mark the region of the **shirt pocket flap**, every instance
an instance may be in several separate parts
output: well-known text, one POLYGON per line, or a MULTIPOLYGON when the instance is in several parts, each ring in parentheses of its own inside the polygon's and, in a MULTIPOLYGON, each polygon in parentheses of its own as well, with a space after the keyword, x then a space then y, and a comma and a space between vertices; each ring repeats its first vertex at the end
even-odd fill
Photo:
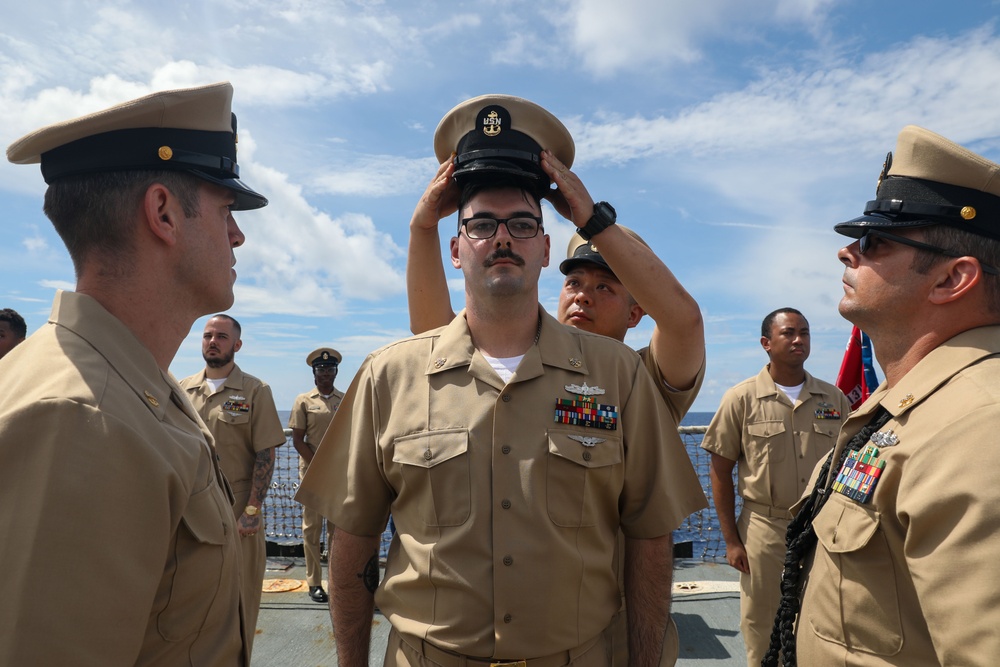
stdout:
POLYGON ((781 421, 765 421, 761 422, 751 423, 747 424, 747 430, 749 435, 760 438, 769 438, 785 432, 785 424, 781 421))
POLYGON ((219 502, 214 489, 211 485, 204 490, 197 493, 190 498, 188 505, 182 516, 182 521, 194 538, 199 542, 206 544, 223 545, 226 541, 226 527, 223 512, 232 512, 231 508, 223 508, 219 502))
POLYGON ((860 550, 867 545, 878 529, 880 522, 880 512, 854 504, 835 493, 831 488, 827 490, 834 495, 814 520, 814 528, 818 539, 830 553, 848 553, 860 550))
POLYGON ((823 420, 821 421, 814 421, 812 425, 815 433, 829 437, 838 437, 841 427, 841 422, 838 420, 823 420))
POLYGON ((433 431, 400 437, 394 440, 392 459, 394 463, 430 468, 464 454, 468 451, 468 431, 464 429, 433 431))
POLYGON ((586 435, 575 432, 555 431, 549 430, 548 435, 548 449, 549 453, 576 464, 590 468, 602 467, 621 463, 622 456, 619 438, 615 437, 608 437, 604 434, 586 435))

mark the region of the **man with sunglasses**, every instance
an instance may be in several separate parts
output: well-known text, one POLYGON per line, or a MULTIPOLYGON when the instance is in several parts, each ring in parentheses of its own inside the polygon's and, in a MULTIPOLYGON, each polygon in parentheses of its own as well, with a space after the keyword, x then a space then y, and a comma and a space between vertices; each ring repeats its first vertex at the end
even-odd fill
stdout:
POLYGON ((434 137, 438 151, 456 158, 439 169, 435 183, 457 180, 457 199, 438 209, 439 219, 458 210, 457 234, 450 242, 450 261, 465 274, 466 306, 449 324, 375 351, 363 364, 304 479, 297 499, 327 515, 336 526, 331 557, 332 615, 341 665, 367 665, 373 596, 392 626, 385 664, 460 666, 501 662, 529 666, 609 665, 611 648, 605 632, 621 605, 615 559, 625 556, 632 665, 658 665, 668 620, 670 596, 670 533, 684 519, 687 501, 673 490, 687 487, 695 473, 682 447, 663 447, 662 437, 677 430, 638 354, 617 341, 560 324, 538 304, 538 277, 551 255, 541 216, 540 196, 550 184, 541 164, 543 146, 571 165, 574 149, 570 135, 556 117, 531 102, 507 96, 485 96, 460 104, 443 118, 434 137), (397 527, 382 584, 378 585, 377 539, 390 509, 397 527), (626 534, 624 556, 616 551, 619 530, 626 534))
POLYGON ((1000 417, 1000 237, 1000 166, 924 128, 904 127, 881 173, 875 201, 868 202, 864 215, 834 227, 853 241, 837 253, 845 268, 840 313, 869 334, 886 380, 847 421, 832 456, 814 471, 812 488, 789 528, 782 604, 765 664, 778 665, 779 654, 802 665, 994 665, 1000 652, 1000 566, 996 565, 1000 544, 1000 450, 995 439, 1000 417))

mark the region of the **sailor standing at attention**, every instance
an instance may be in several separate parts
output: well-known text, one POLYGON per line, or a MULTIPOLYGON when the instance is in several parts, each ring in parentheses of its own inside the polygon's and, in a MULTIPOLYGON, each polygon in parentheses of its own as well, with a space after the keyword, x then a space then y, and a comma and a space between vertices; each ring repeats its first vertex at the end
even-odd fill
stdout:
POLYGON ((758 667, 769 643, 770 633, 780 596, 779 586, 784 561, 786 532, 791 515, 790 508, 802 496, 813 468, 833 447, 851 408, 848 400, 838 387, 813 377, 803 367, 811 352, 810 324, 799 310, 785 307, 769 313, 762 321, 760 343, 768 357, 768 363, 758 375, 741 382, 725 393, 700 446, 711 454, 710 481, 728 563, 740 572, 741 629, 749 667, 758 667), (743 508, 737 521, 732 470, 738 465, 738 490, 743 499, 743 508))
POLYGON ((214 436, 222 470, 232 487, 234 496, 233 511, 237 521, 243 557, 244 604, 251 649, 255 632, 266 564, 266 543, 261 508, 269 490, 275 462, 275 447, 285 444, 285 437, 269 386, 254 376, 243 372, 235 362, 235 355, 242 347, 242 327, 233 317, 219 313, 207 321, 202 338, 202 351, 206 366, 205 370, 179 381, 181 386, 214 436))
MULTIPOLYGON (((289 427, 292 432, 293 445, 300 457, 300 478, 304 475, 319 445, 343 398, 343 393, 336 389, 334 385, 342 357, 339 352, 331 348, 319 348, 308 355, 306 361, 312 370, 315 386, 312 391, 299 394, 294 401, 289 420, 289 427)), ((321 536, 326 519, 321 515, 307 507, 303 507, 302 528, 309 598, 318 603, 328 603, 328 597, 322 586, 322 569, 320 551, 321 536)), ((327 549, 332 535, 332 525, 327 529, 327 549)))
POLYGON ((1000 415, 1000 166, 926 129, 907 125, 881 171, 875 199, 867 203, 864 215, 834 227, 852 242, 837 253, 844 268, 840 314, 869 335, 886 380, 849 418, 830 457, 816 467, 810 492, 789 527, 782 602, 765 665, 777 665, 779 648, 786 664, 919 667, 996 665, 1000 652, 1000 486, 1000 451, 996 436, 1000 415))
POLYGON ((366 358, 304 479, 296 498, 326 515, 335 526, 330 568, 332 620, 342 667, 367 666, 373 601, 392 624, 385 664, 454 667, 482 662, 522 663, 528 667, 611 664, 607 631, 621 605, 615 559, 618 532, 623 531, 630 660, 633 665, 658 665, 668 623, 671 587, 670 533, 682 522, 689 499, 674 494, 696 475, 685 452, 660 442, 677 429, 639 355, 618 341, 560 324, 538 304, 538 276, 549 260, 549 237, 544 233, 539 200, 550 180, 540 165, 543 146, 570 164, 574 145, 563 124, 541 107, 517 97, 494 95, 471 99, 449 112, 438 126, 437 139, 455 149, 460 196, 440 216, 459 211, 450 260, 465 276, 466 308, 445 326, 384 347, 366 358), (378 539, 391 509, 396 526, 382 583, 378 584, 378 539))
POLYGON ((233 305, 234 249, 245 241, 232 211, 261 208, 268 201, 238 180, 235 116, 231 114, 232 86, 227 82, 202 87, 160 92, 86 116, 44 127, 13 143, 6 151, 11 163, 40 163, 47 186, 44 209, 69 250, 77 278, 77 292, 57 292, 49 322, 0 361, 0 536, 0 665, 205 666, 249 666, 249 636, 241 615, 239 538, 231 509, 232 495, 218 466, 213 439, 167 368, 196 318, 233 305))

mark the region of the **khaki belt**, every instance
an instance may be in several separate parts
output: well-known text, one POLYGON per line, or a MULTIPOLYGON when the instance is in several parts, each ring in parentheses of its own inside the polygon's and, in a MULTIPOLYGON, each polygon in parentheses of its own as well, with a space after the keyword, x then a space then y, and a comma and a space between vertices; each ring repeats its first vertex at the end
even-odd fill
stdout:
POLYGON ((790 519, 794 518, 791 510, 777 508, 747 500, 743 500, 744 507, 755 513, 774 518, 790 519))
POLYGON ((445 667, 487 666, 494 667, 562 667, 570 663, 595 645, 601 635, 576 648, 537 658, 504 660, 492 658, 469 657, 443 650, 426 641, 420 641, 420 648, 412 647, 427 658, 445 667))

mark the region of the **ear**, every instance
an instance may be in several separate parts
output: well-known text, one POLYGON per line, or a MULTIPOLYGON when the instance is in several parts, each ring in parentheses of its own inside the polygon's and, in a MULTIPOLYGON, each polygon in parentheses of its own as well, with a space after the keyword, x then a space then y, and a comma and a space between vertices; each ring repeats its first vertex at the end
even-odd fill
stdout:
POLYGON ((146 190, 142 203, 142 208, 146 223, 152 234, 167 245, 176 245, 179 233, 178 223, 184 216, 183 211, 173 193, 165 185, 158 183, 154 183, 146 190))
POLYGON ((458 252, 458 245, 460 241, 459 237, 451 237, 450 244, 450 251, 452 264, 454 268, 458 269, 462 268, 458 252))
POLYGON ((640 322, 641 318, 645 315, 645 311, 635 302, 630 308, 628 320, 627 324, 628 328, 633 328, 640 322))
POLYGON ((984 273, 978 260, 972 257, 965 256, 949 260, 933 267, 931 271, 935 279, 931 286, 928 298, 931 303, 938 305, 954 302, 970 294, 982 281, 984 273))
POLYGON ((771 347, 771 343, 770 339, 764 336, 761 336, 760 341, 761 346, 769 356, 771 347))
POLYGON ((543 234, 544 240, 545 250, 544 257, 542 267, 548 267, 550 260, 550 238, 548 234, 543 234))
POLYGON ((235 353, 239 351, 241 349, 242 345, 242 340, 240 339, 239 341, 238 339, 234 345, 233 352, 235 353))

